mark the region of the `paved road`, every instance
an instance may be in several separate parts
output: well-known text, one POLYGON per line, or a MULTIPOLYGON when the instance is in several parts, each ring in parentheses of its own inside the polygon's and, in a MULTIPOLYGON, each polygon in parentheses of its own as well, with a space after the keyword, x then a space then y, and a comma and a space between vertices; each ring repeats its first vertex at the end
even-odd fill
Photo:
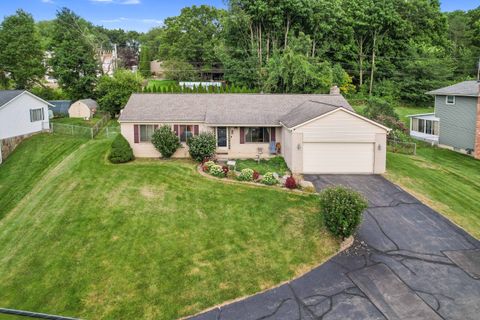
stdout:
POLYGON ((466 319, 480 319, 480 242, 396 186, 379 176, 331 175, 305 177, 314 183, 319 191, 326 186, 339 184, 351 187, 363 193, 370 202, 352 247, 305 275, 279 287, 243 300, 210 311, 192 318, 196 320, 259 319, 466 319))

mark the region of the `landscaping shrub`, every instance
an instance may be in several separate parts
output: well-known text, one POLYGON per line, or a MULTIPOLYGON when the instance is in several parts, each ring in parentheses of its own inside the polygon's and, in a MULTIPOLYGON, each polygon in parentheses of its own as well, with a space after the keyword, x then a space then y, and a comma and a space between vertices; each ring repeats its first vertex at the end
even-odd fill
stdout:
POLYGON ((134 159, 133 151, 127 140, 120 134, 118 134, 112 143, 110 153, 108 157, 112 163, 123 163, 128 162, 134 159))
POLYGON ((215 162, 210 160, 206 162, 203 165, 203 167, 205 172, 209 172, 211 168, 211 167, 215 165, 215 162))
POLYGON ((252 176, 255 181, 259 179, 260 173, 255 170, 253 172, 253 176, 252 176))
POLYGON ((238 180, 245 181, 252 181, 253 179, 253 175, 254 171, 252 169, 246 168, 241 171, 238 177, 238 180))
POLYGON ((268 172, 264 174, 261 180, 261 183, 268 185, 274 185, 278 183, 277 179, 275 178, 273 173, 272 172, 268 172))
POLYGON ((352 235, 361 221, 361 214, 367 207, 367 202, 364 197, 357 192, 348 188, 342 187, 330 187, 323 190, 320 194, 320 205, 325 221, 326 226, 334 235, 342 237, 344 239, 352 235))
POLYGON ((225 176, 227 176, 229 171, 229 170, 228 166, 222 166, 222 170, 223 170, 225 176))
POLYGON ((225 177, 225 173, 222 166, 220 165, 216 165, 216 164, 212 166, 211 166, 209 171, 211 175, 215 176, 216 177, 221 177, 221 178, 225 177))
POLYGON ((170 125, 163 125, 153 133, 152 138, 152 142, 156 149, 161 153, 162 157, 166 158, 170 158, 181 145, 179 139, 175 133, 171 129, 170 125))
POLYGON ((285 183, 285 187, 289 189, 295 189, 297 188, 297 184, 293 176, 289 176, 286 180, 285 183))
POLYGON ((191 157, 196 161, 200 162, 206 158, 210 158, 215 154, 216 148, 216 140, 215 136, 211 133, 200 133, 199 135, 190 137, 187 143, 189 147, 189 152, 191 157))

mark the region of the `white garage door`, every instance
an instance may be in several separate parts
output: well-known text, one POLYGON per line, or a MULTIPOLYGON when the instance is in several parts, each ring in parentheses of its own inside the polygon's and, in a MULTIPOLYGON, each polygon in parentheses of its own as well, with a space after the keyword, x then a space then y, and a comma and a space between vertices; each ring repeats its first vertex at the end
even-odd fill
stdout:
POLYGON ((373 173, 374 165, 374 143, 303 143, 303 173, 373 173))

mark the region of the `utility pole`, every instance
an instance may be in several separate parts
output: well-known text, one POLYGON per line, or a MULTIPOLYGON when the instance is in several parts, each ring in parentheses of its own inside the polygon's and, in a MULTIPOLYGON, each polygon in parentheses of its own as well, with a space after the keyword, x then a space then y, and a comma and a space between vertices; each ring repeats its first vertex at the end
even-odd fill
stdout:
POLYGON ((113 61, 113 70, 114 72, 117 68, 117 44, 114 44, 113 61))

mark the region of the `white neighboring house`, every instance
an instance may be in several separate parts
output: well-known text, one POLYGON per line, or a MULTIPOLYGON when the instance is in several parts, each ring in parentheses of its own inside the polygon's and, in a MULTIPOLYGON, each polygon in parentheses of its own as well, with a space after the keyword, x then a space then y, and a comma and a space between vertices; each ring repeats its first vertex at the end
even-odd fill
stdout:
POLYGON ((5 158, 23 138, 35 133, 44 131, 49 129, 49 118, 48 107, 53 105, 25 90, 4 90, 0 92, 0 164, 2 160, 2 150, 5 158))

